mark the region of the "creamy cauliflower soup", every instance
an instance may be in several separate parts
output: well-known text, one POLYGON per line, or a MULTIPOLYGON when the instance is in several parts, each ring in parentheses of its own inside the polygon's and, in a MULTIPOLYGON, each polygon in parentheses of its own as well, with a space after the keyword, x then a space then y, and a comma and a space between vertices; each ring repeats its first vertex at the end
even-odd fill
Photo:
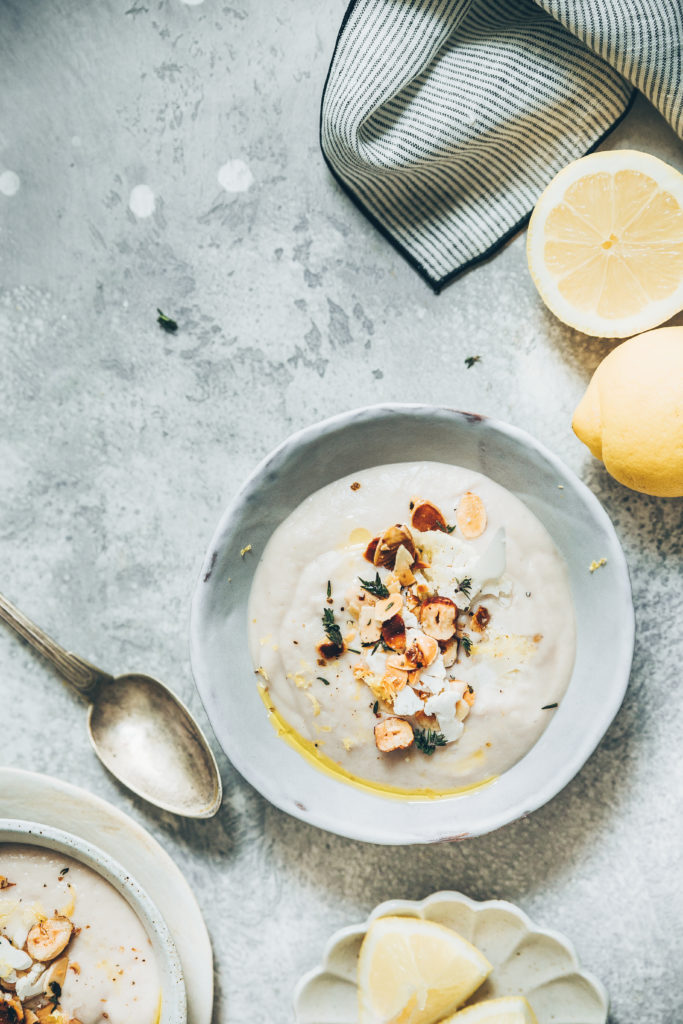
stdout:
POLYGON ((160 1015, 160 980, 150 940, 137 916, 122 896, 98 874, 74 859, 45 848, 28 845, 0 844, 0 1024, 155 1024, 160 1015))
POLYGON ((248 609, 251 654, 264 698, 281 732, 320 766, 364 783, 413 795, 452 792, 493 779, 520 760, 545 730, 569 683, 575 655, 575 621, 566 567, 545 528, 520 500, 485 476, 460 467, 436 463, 407 463, 376 467, 335 482, 308 497, 272 534, 255 573, 248 609))

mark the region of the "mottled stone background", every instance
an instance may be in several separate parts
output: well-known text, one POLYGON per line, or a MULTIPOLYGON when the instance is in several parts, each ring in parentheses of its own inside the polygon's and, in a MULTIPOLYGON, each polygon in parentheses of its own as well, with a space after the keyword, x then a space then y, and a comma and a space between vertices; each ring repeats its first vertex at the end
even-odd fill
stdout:
MULTIPOLYGON (((496 415, 535 433, 593 488, 613 518, 631 566, 639 622, 635 667, 625 704, 601 746, 580 775, 550 805, 498 834, 452 846, 378 849, 318 832, 269 807, 219 756, 227 796, 221 816, 201 825, 177 821, 134 800, 103 771, 87 744, 83 707, 43 663, 5 631, 0 631, 1 762, 50 773, 88 786, 148 827, 176 859, 193 885, 210 929, 216 956, 216 1023, 260 1024, 291 1020, 290 995, 300 974, 315 964, 330 933, 390 897, 421 897, 440 887, 457 887, 475 898, 505 897, 573 939, 584 963, 604 980, 613 998, 612 1024, 677 1024, 683 1017, 682 782, 681 501, 649 499, 612 482, 570 432, 571 412, 608 344, 566 330, 543 308, 527 275, 523 236, 436 298, 349 202, 325 170, 317 145, 317 105, 345 0, 182 4, 174 0, 4 0, 0 4, 0 589, 69 647, 116 673, 138 668, 166 679, 207 725, 190 677, 187 634, 190 595, 214 522, 249 470, 284 435, 327 414, 379 400, 425 400, 496 415), (180 321, 178 335, 165 335, 155 323, 157 305, 180 321), (463 358, 478 354, 482 362, 466 371, 463 358)), ((607 145, 647 149, 683 168, 683 147, 653 109, 641 99, 607 145)))

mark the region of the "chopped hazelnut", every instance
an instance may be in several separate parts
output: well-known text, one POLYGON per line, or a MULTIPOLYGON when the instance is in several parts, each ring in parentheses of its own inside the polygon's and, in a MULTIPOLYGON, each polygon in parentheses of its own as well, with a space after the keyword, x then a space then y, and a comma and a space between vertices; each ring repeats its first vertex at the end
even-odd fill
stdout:
POLYGON ((471 628, 476 632, 483 633, 486 629, 490 620, 490 613, 486 607, 480 605, 472 616, 471 623, 471 628))
POLYGON ((48 918, 32 927, 29 932, 26 943, 26 948, 29 955, 35 960, 42 962, 51 960, 58 956, 68 945, 73 931, 73 923, 66 917, 58 915, 52 918, 48 918))
POLYGON ((384 622, 381 626, 381 637, 385 644, 398 652, 405 651, 406 645, 406 630, 404 620, 400 614, 396 614, 384 622))
POLYGON ((405 655, 417 666, 422 668, 430 666, 436 659, 440 650, 438 642, 432 637, 426 634, 416 637, 405 655))
POLYGON ((407 548, 402 543, 398 548, 395 560, 394 572, 401 587, 408 587, 415 583, 416 579, 412 571, 414 560, 407 548))
POLYGON ((414 741, 414 735, 412 727, 409 722, 398 718, 389 718, 377 724, 374 729, 376 746, 382 752, 389 752, 408 749, 414 741))
POLYGON ((398 550, 402 545, 406 548, 414 560, 416 554, 412 536, 408 527, 397 523, 384 532, 379 539, 374 555, 374 565, 385 566, 393 570, 398 550))
POLYGON ((374 537, 369 543, 364 553, 364 558, 368 561, 374 564, 375 555, 380 539, 379 537, 374 537))
POLYGON ((444 641, 450 639, 455 632, 458 609, 454 602, 449 598, 437 595, 426 600, 421 606, 419 612, 420 621, 423 632, 437 640, 444 641))
POLYGON ((457 637, 454 637, 445 642, 441 646, 445 668, 450 668, 457 660, 459 644, 457 637))
POLYGON ((375 618, 374 609, 371 605, 365 605, 360 607, 359 624, 359 633, 361 642, 364 644, 374 643, 380 639, 382 634, 382 624, 375 618))
POLYGON ((456 522, 463 536, 468 540, 477 538, 483 533, 487 525, 487 513, 482 499, 472 492, 468 491, 463 496, 459 503, 456 513, 456 522))
POLYGON ((420 532, 434 531, 439 529, 445 531, 447 528, 446 520, 438 507, 429 501, 416 501, 412 512, 411 521, 411 525, 420 532))
POLYGON ((377 621, 384 623, 401 612, 403 607, 403 601, 400 594, 391 594, 388 598, 378 601, 374 607, 374 614, 377 621))

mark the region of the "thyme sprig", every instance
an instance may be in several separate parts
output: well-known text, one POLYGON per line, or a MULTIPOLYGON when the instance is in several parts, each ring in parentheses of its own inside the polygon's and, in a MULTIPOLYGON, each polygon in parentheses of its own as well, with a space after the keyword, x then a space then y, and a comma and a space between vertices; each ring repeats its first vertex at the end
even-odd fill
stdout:
POLYGON ((361 587, 368 592, 377 597, 382 598, 386 598, 389 596, 389 592, 387 588, 383 583, 378 572, 377 571, 375 580, 364 580, 359 577, 361 587))
POLYGON ((425 730, 419 729, 415 729, 414 733, 416 745, 420 751, 429 756, 433 754, 436 748, 440 746, 445 746, 447 742, 445 736, 435 730, 429 728, 425 730))
POLYGON ((330 608, 325 608, 323 612, 322 619, 323 628, 330 643, 340 650, 343 650, 344 644, 341 632, 339 625, 335 623, 334 616, 334 611, 330 608))
POLYGON ((377 641, 362 642, 362 647, 367 648, 372 648, 371 655, 374 655, 381 645, 383 651, 389 652, 393 653, 393 649, 386 643, 381 636, 377 641))
POLYGON ((455 589, 455 593, 462 592, 465 598, 469 600, 471 596, 472 584, 472 580, 468 577, 464 577, 461 581, 457 581, 458 585, 455 589))

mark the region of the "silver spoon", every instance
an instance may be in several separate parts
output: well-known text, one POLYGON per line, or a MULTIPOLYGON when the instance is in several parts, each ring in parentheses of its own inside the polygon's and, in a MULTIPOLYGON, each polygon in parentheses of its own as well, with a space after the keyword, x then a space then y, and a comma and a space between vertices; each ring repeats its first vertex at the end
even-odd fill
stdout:
POLYGON ((66 651, 0 594, 0 617, 35 649, 51 662, 58 671, 90 704, 88 715, 88 732, 95 752, 107 769, 121 782, 139 796, 160 808, 191 818, 207 818, 216 814, 222 801, 222 786, 215 759, 199 726, 181 701, 163 684, 150 676, 135 674, 113 677, 72 653, 66 651))

